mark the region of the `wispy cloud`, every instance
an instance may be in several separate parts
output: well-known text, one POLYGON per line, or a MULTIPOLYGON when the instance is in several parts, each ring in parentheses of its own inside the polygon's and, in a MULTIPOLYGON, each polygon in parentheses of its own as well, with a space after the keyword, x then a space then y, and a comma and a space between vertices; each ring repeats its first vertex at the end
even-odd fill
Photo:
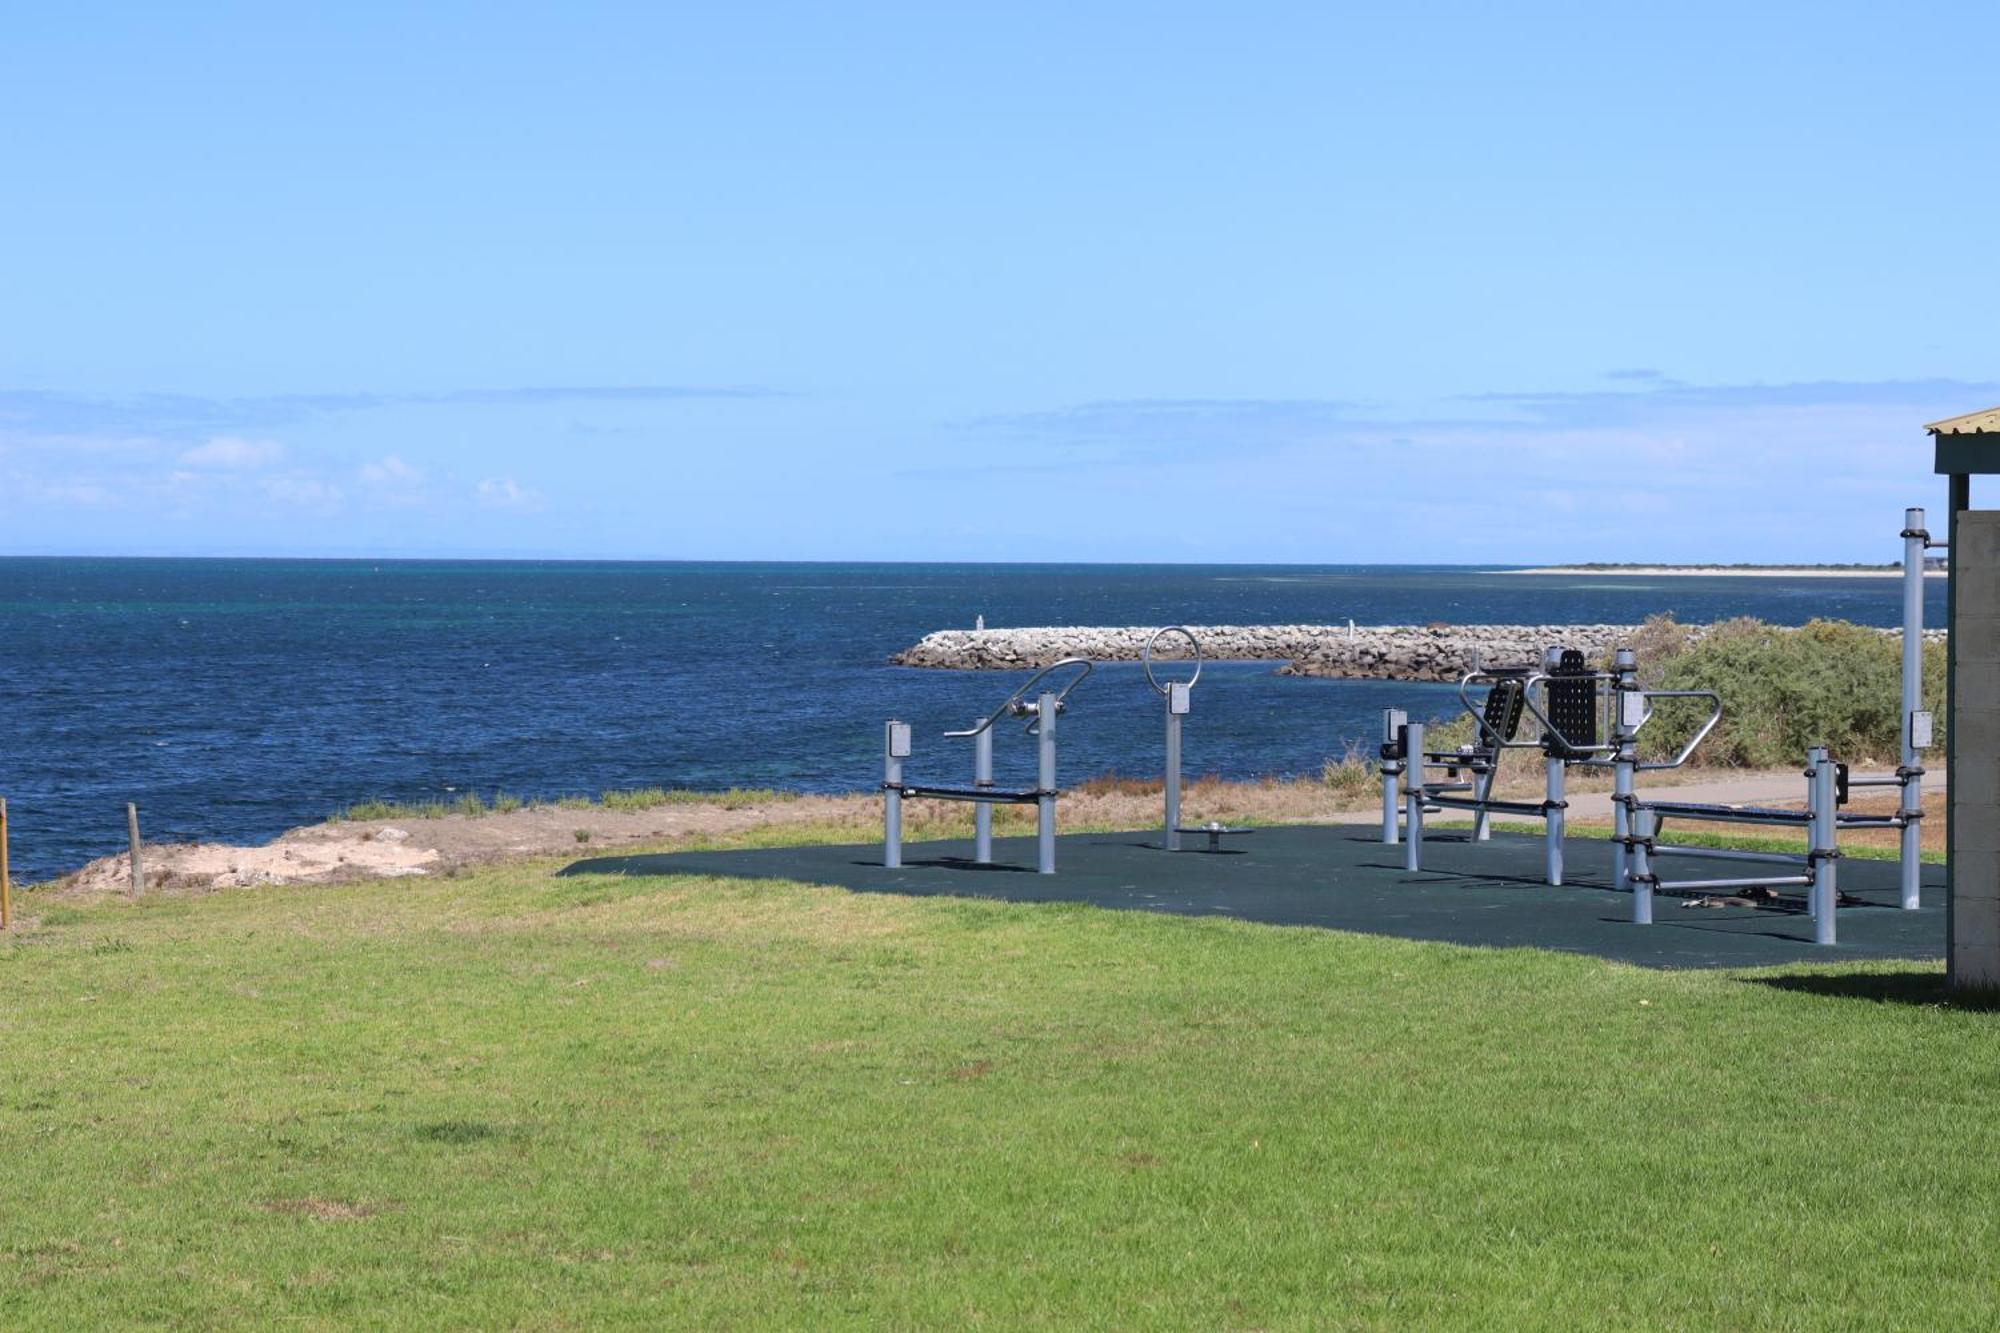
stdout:
MULTIPOLYGON (((980 418, 959 427, 970 436, 1005 435, 1027 445, 1117 447, 1098 459, 1069 452, 1014 460, 1033 467, 1048 463, 1089 466, 1094 462, 1198 462, 1226 450, 1231 458, 1304 446, 1465 438, 1511 439, 1518 448, 1523 437, 1557 437, 1567 431, 1640 429, 1670 434, 1679 425, 1695 421, 1751 423, 1770 413, 1903 412, 1914 425, 1932 414, 1964 409, 1962 404, 2000 399, 2000 382, 1946 380, 1722 385, 1686 384, 1650 370, 1622 370, 1608 376, 1633 386, 1593 391, 1514 391, 1463 395, 1415 412, 1347 399, 1214 399, 1097 401, 1066 408, 980 418)), ((969 471, 985 471, 994 464, 987 458, 967 465, 969 471)))
POLYGON ((1773 409, 1909 409, 1920 421, 1927 412, 1961 410, 1952 405, 1988 401, 2000 394, 2000 382, 1948 380, 1872 381, 1823 381, 1773 384, 1704 385, 1681 382, 1646 372, 1645 387, 1576 392, 1493 392, 1466 396, 1458 400, 1502 411, 1493 425, 1619 426, 1658 421, 1694 414, 1735 413, 1773 409))
POLYGON ((533 512, 544 507, 543 497, 537 492, 521 485, 512 477, 485 478, 472 490, 475 501, 484 507, 522 512, 533 512))
POLYGON ((788 396, 779 390, 753 386, 608 385, 559 385, 385 393, 306 393, 252 396, 204 396, 164 393, 126 394, 86 394, 0 388, 0 434, 104 437, 134 434, 177 441, 203 440, 211 436, 270 430, 318 416, 417 406, 521 406, 576 403, 618 404, 665 403, 700 400, 761 400, 788 396))
POLYGON ((180 453, 178 462, 186 468, 252 471, 276 464, 284 456, 284 445, 275 441, 246 439, 232 436, 219 436, 180 453))
POLYGON ((1837 559, 1865 555, 1887 509, 1923 502, 1929 462, 1920 423, 2000 398, 2000 383, 1952 380, 1694 385, 1651 372, 1626 371, 1605 391, 1484 393, 1400 412, 1347 400, 1157 400, 1102 402, 969 423, 959 433, 968 444, 1004 432, 1010 449, 960 449, 954 461, 926 463, 903 474, 918 484, 942 486, 1056 480, 1062 492, 1119 496, 1131 503, 1104 509, 1093 522, 1105 532, 1128 523, 1136 540, 1173 521, 1270 534, 1273 549, 1321 552, 1304 558, 1520 562, 1554 559, 1837 559), (1298 524, 1320 526, 1317 542, 1298 541, 1298 524))
POLYGON ((1089 466, 1202 460, 1227 451, 1263 453, 1339 433, 1352 426, 1367 408, 1359 402, 1330 399, 1190 399, 1097 400, 1066 408, 985 417, 962 423, 958 429, 976 438, 1061 451, 1060 458, 1017 457, 1001 467, 1070 462, 1089 466))
POLYGON ((358 471, 362 481, 370 486, 405 487, 420 484, 424 479, 425 473, 396 455, 389 455, 379 460, 362 465, 358 471))
POLYGON ((263 493, 268 500, 282 506, 299 509, 324 511, 339 508, 346 498, 343 490, 335 484, 316 477, 300 476, 268 479, 263 485, 263 493))

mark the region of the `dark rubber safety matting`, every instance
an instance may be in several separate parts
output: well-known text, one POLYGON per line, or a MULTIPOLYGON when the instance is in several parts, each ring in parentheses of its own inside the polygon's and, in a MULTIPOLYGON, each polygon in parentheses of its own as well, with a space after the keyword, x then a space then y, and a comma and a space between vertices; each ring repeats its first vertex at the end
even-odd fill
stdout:
MULTIPOLYGON (((1384 846, 1373 828, 1344 826, 1266 828, 1232 840, 1224 852, 1159 850, 1157 833, 1071 834, 1059 838, 1056 875, 1034 874, 1032 839, 996 839, 996 865, 973 865, 970 842, 909 843, 901 870, 885 869, 879 844, 611 856, 576 862, 564 874, 695 875, 782 879, 868 892, 985 898, 1017 902, 1079 902, 1104 907, 1316 927, 1481 946, 1538 947, 1663 968, 1714 968, 1844 960, 1942 958, 1944 941, 1942 866, 1925 866, 1923 909, 1898 908, 1896 863, 1843 858, 1839 868, 1841 888, 1861 901, 1838 910, 1838 945, 1815 946, 1802 902, 1763 907, 1690 907, 1671 895, 1656 895, 1653 926, 1631 925, 1629 895, 1609 889, 1610 845, 1600 840, 1571 839, 1563 888, 1543 884, 1541 839, 1497 833, 1483 844, 1454 829, 1426 839, 1424 871, 1407 874, 1401 846, 1384 846)), ((1662 863, 1663 878, 1700 879, 1741 875, 1742 864, 1677 856, 1662 863)))

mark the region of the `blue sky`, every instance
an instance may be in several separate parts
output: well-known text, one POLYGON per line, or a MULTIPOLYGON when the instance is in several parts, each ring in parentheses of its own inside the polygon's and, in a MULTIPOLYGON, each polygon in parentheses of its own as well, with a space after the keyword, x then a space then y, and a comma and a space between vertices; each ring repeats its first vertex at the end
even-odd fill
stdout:
POLYGON ((697 558, 1531 562, 1555 559, 1892 559, 1903 505, 1939 502, 1921 422, 2000 401, 1995 316, 2000 93, 1966 64, 2000 43, 1992 5, 753 5, 33 6, 10 13, 0 68, 0 553, 519 555, 697 558))

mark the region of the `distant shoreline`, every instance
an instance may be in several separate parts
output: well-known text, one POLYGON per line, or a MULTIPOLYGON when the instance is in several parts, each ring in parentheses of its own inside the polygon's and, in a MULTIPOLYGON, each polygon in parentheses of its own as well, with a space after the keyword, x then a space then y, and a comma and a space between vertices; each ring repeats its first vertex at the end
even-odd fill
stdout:
MULTIPOLYGON (((1903 570, 1897 567, 1776 566, 1619 565, 1613 566, 1571 565, 1485 571, 1496 574, 1521 575, 1660 576, 1830 578, 1903 578, 1903 570)), ((1926 578, 1946 578, 1946 570, 1925 570, 1926 578)))

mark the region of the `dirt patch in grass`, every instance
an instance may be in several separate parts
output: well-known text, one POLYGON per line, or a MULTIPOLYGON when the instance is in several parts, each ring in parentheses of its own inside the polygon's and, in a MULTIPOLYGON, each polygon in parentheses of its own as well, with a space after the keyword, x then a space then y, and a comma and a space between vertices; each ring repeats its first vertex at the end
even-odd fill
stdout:
POLYGON ((275 1214, 305 1217, 321 1221, 342 1221, 361 1220, 378 1215, 384 1210, 377 1206, 314 1197, 310 1198, 267 1201, 258 1205, 260 1210, 275 1214))

